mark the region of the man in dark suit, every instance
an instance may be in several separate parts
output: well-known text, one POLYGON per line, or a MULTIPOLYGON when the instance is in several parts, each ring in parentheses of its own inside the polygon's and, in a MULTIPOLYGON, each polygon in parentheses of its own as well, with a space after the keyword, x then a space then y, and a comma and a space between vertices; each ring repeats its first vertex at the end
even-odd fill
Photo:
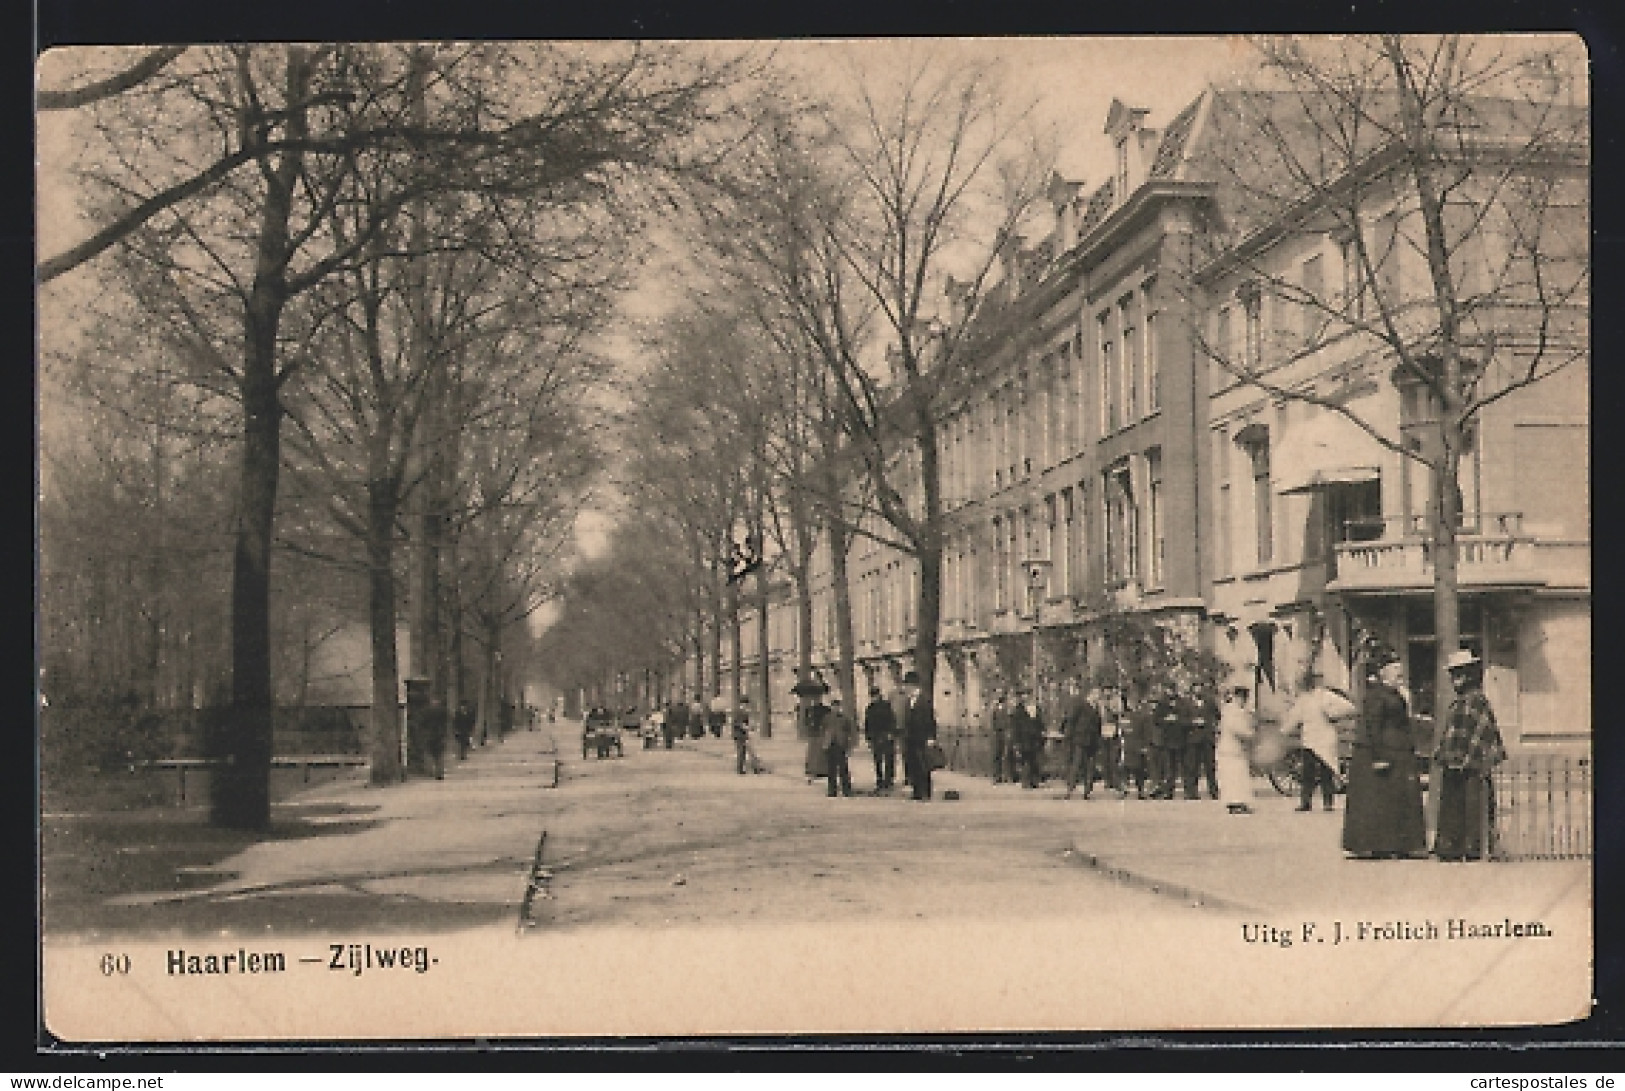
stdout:
POLYGON ((992 738, 992 774, 995 783, 1002 783, 1007 780, 1015 780, 1017 775, 1013 758, 1014 750, 1010 732, 1010 715, 1006 692, 1001 688, 995 691, 989 718, 992 738))
POLYGON ((1154 704, 1152 740, 1155 758, 1153 798, 1174 799, 1176 787, 1183 779, 1186 789, 1186 799, 1192 798, 1195 777, 1185 777, 1184 762, 1189 725, 1188 712, 1182 707, 1183 703, 1171 685, 1165 685, 1154 704))
POLYGON ((905 769, 912 789, 912 799, 927 802, 932 796, 931 775, 932 771, 927 757, 927 745, 936 738, 937 727, 930 701, 922 694, 919 676, 914 670, 904 675, 903 683, 906 699, 903 728, 905 769))
POLYGON ((1215 768, 1215 756, 1219 710, 1210 688, 1204 686, 1187 701, 1190 711, 1190 728, 1187 735, 1184 765, 1187 798, 1198 798, 1200 783, 1205 779, 1211 799, 1220 799, 1215 768))
POLYGON ((888 791, 894 786, 896 771, 896 750, 897 720, 892 706, 882 695, 879 687, 870 687, 870 701, 864 712, 864 733, 872 753, 875 770, 875 788, 878 793, 888 791))
POLYGON ((1018 692, 1017 701, 1010 715, 1011 733, 1018 751, 1021 772, 1020 779, 1023 787, 1030 789, 1038 787, 1042 777, 1042 759, 1044 743, 1044 724, 1036 702, 1029 691, 1023 689, 1018 692))
POLYGON ((1101 746, 1101 716, 1095 704, 1083 695, 1078 681, 1074 678, 1068 682, 1068 694, 1061 725, 1066 753, 1067 798, 1071 797, 1081 778, 1084 798, 1088 799, 1092 793, 1098 754, 1101 746))

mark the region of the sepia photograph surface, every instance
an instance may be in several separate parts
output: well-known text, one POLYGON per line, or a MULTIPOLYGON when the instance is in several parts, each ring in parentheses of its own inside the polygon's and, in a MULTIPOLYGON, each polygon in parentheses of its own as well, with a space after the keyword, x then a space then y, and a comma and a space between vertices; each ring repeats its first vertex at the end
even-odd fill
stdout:
POLYGON ((1589 426, 1591 124, 1586 47, 1576 35, 322 43, 56 48, 38 58, 37 729, 43 1024, 58 1041, 126 1043, 1554 1026, 1586 1017, 1593 996, 1589 426))

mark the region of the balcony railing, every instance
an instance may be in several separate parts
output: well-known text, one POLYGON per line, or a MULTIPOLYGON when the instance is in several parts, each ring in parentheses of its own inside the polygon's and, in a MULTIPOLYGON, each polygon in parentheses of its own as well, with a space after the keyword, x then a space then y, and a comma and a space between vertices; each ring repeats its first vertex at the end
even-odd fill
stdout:
MULTIPOLYGON (((1465 518, 1455 540, 1458 580, 1464 586, 1543 586, 1556 580, 1584 585, 1587 547, 1584 542, 1545 539, 1526 530, 1520 513, 1483 513, 1465 518)), ((1427 586, 1432 581, 1436 548, 1430 538, 1417 535, 1417 524, 1411 518, 1352 522, 1345 527, 1346 538, 1335 549, 1335 577, 1327 587, 1332 590, 1380 590, 1427 586), (1381 537, 1367 537, 1380 526, 1381 537)))

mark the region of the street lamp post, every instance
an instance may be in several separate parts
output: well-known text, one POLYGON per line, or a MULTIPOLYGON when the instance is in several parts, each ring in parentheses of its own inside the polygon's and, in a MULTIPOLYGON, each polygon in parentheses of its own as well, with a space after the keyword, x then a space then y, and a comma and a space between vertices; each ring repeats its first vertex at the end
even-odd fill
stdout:
POLYGON ((1041 600, 1041 591, 1045 588, 1052 561, 1042 558, 1030 558, 1022 562, 1027 584, 1028 611, 1032 624, 1031 685, 1032 699, 1036 704, 1039 699, 1039 620, 1041 600))

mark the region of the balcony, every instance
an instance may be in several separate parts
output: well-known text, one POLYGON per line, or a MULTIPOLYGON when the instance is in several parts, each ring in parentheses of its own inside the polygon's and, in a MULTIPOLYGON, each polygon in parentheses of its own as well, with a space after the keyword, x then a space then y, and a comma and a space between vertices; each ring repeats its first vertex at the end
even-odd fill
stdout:
MULTIPOLYGON (((1589 542, 1565 538, 1553 528, 1526 526, 1518 513, 1494 514, 1467 515, 1455 544, 1459 587, 1471 590, 1509 590, 1554 587, 1583 589, 1589 587, 1589 542)), ((1422 524, 1414 518, 1351 523, 1335 549, 1335 569, 1326 589, 1333 592, 1360 593, 1430 590, 1434 579, 1434 544, 1420 533, 1422 524)))

